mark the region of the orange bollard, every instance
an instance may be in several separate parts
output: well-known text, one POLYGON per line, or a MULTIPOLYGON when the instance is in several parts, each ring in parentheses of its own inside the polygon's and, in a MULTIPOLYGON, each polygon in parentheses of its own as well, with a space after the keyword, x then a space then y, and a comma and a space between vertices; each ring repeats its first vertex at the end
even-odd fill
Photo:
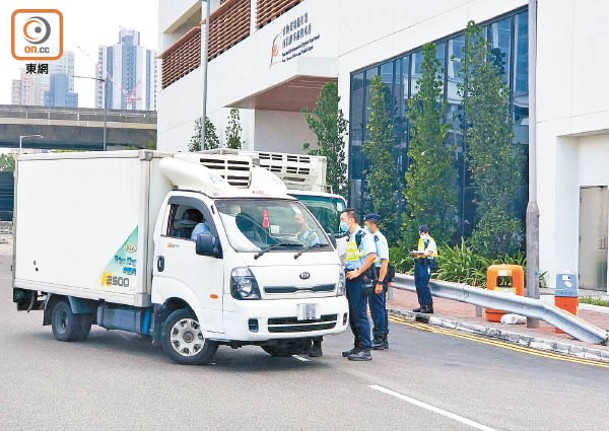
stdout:
MULTIPOLYGON (((578 291, 577 275, 572 273, 559 273, 556 277, 556 281, 555 304, 557 307, 569 312, 574 315, 578 315, 578 308, 579 304, 578 291)), ((555 328, 555 333, 560 334, 565 334, 562 330, 555 328)))
MULTIPOLYGON (((557 307, 569 312, 574 315, 578 314, 579 297, 561 297, 555 296, 555 304, 557 307)), ((555 333, 560 334, 564 334, 565 332, 555 327, 555 333)))
MULTIPOLYGON (((492 265, 487 268, 487 289, 492 290, 505 291, 509 290, 509 293, 524 296, 524 272, 522 266, 514 265, 501 264, 499 265, 492 265), (511 277, 512 281, 511 286, 507 288, 498 286, 498 277, 511 277)), ((486 319, 491 322, 500 322, 501 317, 506 313, 505 311, 492 309, 486 309, 485 311, 486 319)))

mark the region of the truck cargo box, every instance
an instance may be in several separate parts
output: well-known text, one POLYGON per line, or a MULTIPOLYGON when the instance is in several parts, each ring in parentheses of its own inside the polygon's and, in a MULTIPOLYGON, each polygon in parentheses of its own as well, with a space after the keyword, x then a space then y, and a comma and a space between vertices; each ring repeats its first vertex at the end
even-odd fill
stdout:
POLYGON ((15 196, 14 287, 109 301, 137 306, 148 306, 150 301, 150 267, 152 260, 152 235, 155 220, 164 196, 171 188, 169 181, 159 172, 158 163, 166 153, 141 150, 129 151, 37 154, 20 156, 16 169, 15 196))

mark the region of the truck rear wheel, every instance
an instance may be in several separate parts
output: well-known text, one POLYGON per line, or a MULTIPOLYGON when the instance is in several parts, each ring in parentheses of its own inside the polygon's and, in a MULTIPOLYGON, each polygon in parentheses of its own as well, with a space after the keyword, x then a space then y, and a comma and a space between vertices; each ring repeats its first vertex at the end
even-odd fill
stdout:
POLYGON ((73 313, 70 305, 67 300, 62 299, 56 302, 53 306, 51 317, 51 322, 54 338, 60 341, 66 342, 74 340, 80 329, 80 319, 73 313))
POLYGON ((287 340, 279 344, 269 345, 265 345, 261 346, 264 351, 270 355, 274 357, 289 357, 293 355, 298 355, 306 353, 310 347, 311 342, 310 339, 298 339, 294 340, 287 340))
POLYGON ((81 341, 85 340, 88 336, 90 332, 92 324, 92 319, 93 321, 92 315, 88 314, 76 314, 75 317, 79 326, 77 331, 73 339, 75 341, 81 341))
POLYGON ((173 312, 168 316, 163 325, 162 330, 162 345, 165 352, 174 362, 186 365, 201 365, 210 363, 218 347, 218 343, 204 338, 198 321, 195 315, 191 310, 185 309, 181 309, 173 312))

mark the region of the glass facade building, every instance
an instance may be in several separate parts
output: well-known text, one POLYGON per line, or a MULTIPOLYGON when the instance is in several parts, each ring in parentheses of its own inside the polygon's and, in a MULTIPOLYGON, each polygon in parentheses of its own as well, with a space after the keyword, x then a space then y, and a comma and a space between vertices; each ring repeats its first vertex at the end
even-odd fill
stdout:
MULTIPOLYGON (((369 137, 367 125, 369 115, 368 108, 370 99, 369 82, 373 76, 379 75, 388 88, 390 95, 390 108, 394 137, 394 156, 402 180, 408 167, 409 124, 406 113, 408 99, 417 92, 416 83, 419 78, 422 59, 421 47, 398 56, 351 73, 349 129, 349 155, 350 205, 360 210, 371 210, 365 179, 367 164, 361 147, 369 137)), ((503 62, 504 78, 510 89, 514 132, 514 145, 528 145, 528 14, 525 8, 516 10, 481 24, 491 48, 500 54, 503 62)), ((463 110, 458 90, 460 79, 459 72, 465 41, 463 31, 436 41, 437 57, 441 64, 444 83, 443 95, 447 105, 445 120, 449 125, 448 142, 455 148, 455 158, 459 172, 459 224, 462 236, 467 236, 473 228, 473 197, 464 154, 467 145, 463 136, 463 110)), ((524 181, 513 208, 514 214, 524 219, 527 200, 527 169, 523 165, 524 181)))

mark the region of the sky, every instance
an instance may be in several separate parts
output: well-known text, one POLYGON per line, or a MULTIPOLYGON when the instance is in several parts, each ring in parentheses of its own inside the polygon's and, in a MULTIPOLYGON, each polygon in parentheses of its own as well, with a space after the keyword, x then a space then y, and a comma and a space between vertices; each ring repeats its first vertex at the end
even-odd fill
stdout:
MULTIPOLYGON (((95 64, 99 45, 112 45, 117 42, 120 27, 132 28, 140 31, 141 45, 149 49, 158 50, 158 0, 106 0, 102 1, 82 0, 0 0, 0 104, 11 104, 11 80, 19 78, 20 70, 30 61, 18 61, 11 56, 11 15, 17 9, 58 9, 63 13, 64 29, 64 51, 73 51, 75 55, 75 75, 95 76, 95 64)), ((79 107, 94 107, 94 95, 95 81, 87 79, 75 79, 75 90, 79 95, 79 107)))

